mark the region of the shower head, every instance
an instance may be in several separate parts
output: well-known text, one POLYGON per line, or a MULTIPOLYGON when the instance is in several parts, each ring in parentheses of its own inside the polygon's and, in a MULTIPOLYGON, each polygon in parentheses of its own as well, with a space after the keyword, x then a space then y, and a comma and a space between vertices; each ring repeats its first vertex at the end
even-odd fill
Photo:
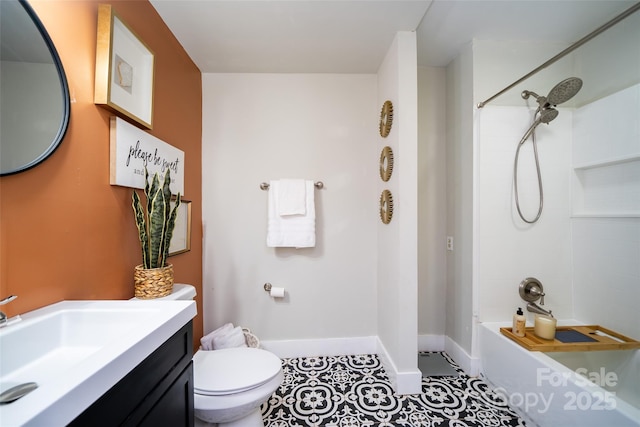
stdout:
POLYGON ((547 124, 553 120, 557 117, 559 113, 556 109, 551 107, 547 107, 540 112, 540 115, 538 119, 539 122, 547 124))
POLYGON ((536 127, 541 123, 547 124, 553 120, 557 117, 559 113, 556 109, 551 107, 548 107, 541 110, 539 116, 532 124, 529 129, 528 129, 519 143, 521 145, 528 139, 535 130, 536 127))
POLYGON ((575 96, 581 88, 583 83, 582 80, 576 77, 571 77, 562 81, 552 88, 552 89, 546 97, 538 95, 534 92, 526 90, 521 93, 522 99, 527 99, 531 96, 533 96, 539 104, 541 109, 543 110, 550 106, 554 106, 565 102, 575 96))
POLYGON ((581 88, 583 84, 582 80, 576 77, 571 77, 564 80, 559 83, 551 90, 547 96, 547 103, 555 106, 556 105, 563 103, 567 101, 577 94, 581 88))

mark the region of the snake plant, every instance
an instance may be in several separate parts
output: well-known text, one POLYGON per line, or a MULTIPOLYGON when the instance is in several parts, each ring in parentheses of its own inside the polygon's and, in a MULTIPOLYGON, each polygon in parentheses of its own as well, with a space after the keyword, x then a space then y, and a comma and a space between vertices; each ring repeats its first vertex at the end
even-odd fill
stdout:
POLYGON ((170 174, 169 169, 165 174, 163 183, 161 186, 159 175, 155 173, 150 184, 148 170, 145 167, 145 184, 144 193, 146 197, 146 210, 138 194, 134 189, 132 196, 133 200, 132 204, 142 250, 143 266, 146 269, 165 267, 169 251, 170 244, 181 199, 180 193, 178 193, 175 202, 175 206, 171 210, 170 174))

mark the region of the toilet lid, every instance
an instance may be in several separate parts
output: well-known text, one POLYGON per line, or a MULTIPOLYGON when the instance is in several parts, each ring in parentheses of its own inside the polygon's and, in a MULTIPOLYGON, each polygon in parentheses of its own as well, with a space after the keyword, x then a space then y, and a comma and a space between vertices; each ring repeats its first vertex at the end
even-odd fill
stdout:
POLYGON ((267 382, 277 375, 281 369, 281 360, 273 354, 264 350, 254 348, 243 347, 239 348, 231 348, 212 351, 197 351, 193 358, 194 368, 194 392, 203 395, 219 395, 237 393, 257 387, 267 382))

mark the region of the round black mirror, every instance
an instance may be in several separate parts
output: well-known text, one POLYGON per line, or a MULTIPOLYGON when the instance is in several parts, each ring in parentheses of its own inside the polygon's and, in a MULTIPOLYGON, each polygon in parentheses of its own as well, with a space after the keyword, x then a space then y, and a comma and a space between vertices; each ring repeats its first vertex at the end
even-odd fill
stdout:
POLYGON ((32 168, 43 161, 52 154, 62 141, 68 127, 70 112, 70 98, 67 80, 59 57, 54 45, 42 23, 30 5, 24 0, 0 0, 0 176, 12 174, 32 168))

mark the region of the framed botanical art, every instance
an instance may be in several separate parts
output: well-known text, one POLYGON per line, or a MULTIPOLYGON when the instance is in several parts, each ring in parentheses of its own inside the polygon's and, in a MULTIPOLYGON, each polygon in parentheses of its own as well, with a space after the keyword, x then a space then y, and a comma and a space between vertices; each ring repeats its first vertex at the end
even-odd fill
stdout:
POLYGON ((119 17, 110 5, 100 4, 98 8, 98 21, 94 102, 112 111, 119 113, 129 120, 150 129, 152 129, 154 73, 154 54, 149 48, 119 17))
MULTIPOLYGON (((176 255, 185 252, 190 251, 191 241, 191 201, 182 199, 179 207, 174 229, 169 248, 169 256, 176 255)), ((171 210, 175 205, 175 197, 172 197, 171 206, 171 210)))

